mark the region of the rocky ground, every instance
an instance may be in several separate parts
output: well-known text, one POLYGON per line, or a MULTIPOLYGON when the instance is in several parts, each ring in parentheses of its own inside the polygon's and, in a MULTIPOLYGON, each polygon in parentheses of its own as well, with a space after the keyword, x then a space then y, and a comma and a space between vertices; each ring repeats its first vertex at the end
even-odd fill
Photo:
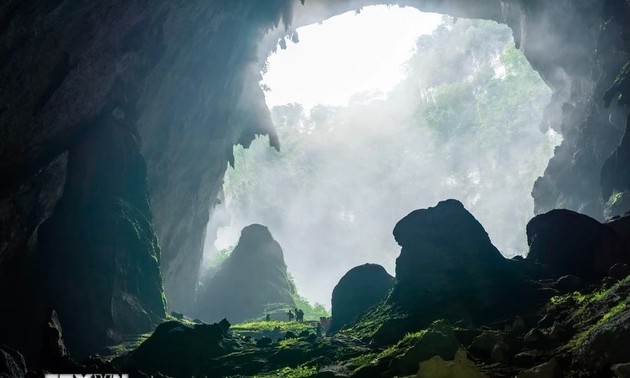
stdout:
MULTIPOLYGON (((528 227, 531 252, 527 259, 507 260, 498 255, 481 226, 458 201, 447 200, 432 208, 415 211, 399 222, 393 233, 403 249, 397 263, 395 284, 382 299, 366 310, 350 311, 365 305, 366 294, 355 289, 358 307, 348 298, 336 304, 332 314, 342 313, 347 324, 335 334, 323 335, 316 323, 265 321, 231 326, 227 320, 211 324, 171 316, 151 333, 135 337, 79 362, 71 358, 63 343, 62 329, 54 310, 44 326, 42 364, 38 369, 29 369, 19 352, 4 346, 0 350, 0 377, 42 376, 40 371, 84 373, 127 373, 133 376, 207 377, 248 376, 271 377, 572 377, 630 377, 630 268, 625 260, 628 252, 627 227, 629 216, 603 224, 573 212, 555 211, 534 218, 528 227), (572 228, 572 234, 558 231, 572 228)), ((362 272, 362 280, 370 281, 369 272, 362 272)), ((376 275, 383 275, 378 268, 368 267, 376 275)), ((336 291, 344 291, 342 279, 336 291)))

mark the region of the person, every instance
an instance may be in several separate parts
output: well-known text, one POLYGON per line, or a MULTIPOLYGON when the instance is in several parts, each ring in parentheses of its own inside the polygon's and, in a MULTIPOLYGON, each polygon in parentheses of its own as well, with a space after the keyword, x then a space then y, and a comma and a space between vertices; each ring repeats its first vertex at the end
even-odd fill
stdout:
POLYGON ((301 323, 304 321, 304 313, 301 309, 297 309, 296 312, 296 320, 301 323))
POLYGON ((287 314, 289 319, 289 321, 293 321, 294 317, 294 315, 292 311, 290 309, 287 314))
POLYGON ((270 318, 270 314, 266 314, 265 321, 269 322, 271 319, 270 318))
POLYGON ((322 329, 323 333, 327 333, 330 326, 331 318, 327 317, 320 317, 320 319, 319 323, 322 327, 322 329))

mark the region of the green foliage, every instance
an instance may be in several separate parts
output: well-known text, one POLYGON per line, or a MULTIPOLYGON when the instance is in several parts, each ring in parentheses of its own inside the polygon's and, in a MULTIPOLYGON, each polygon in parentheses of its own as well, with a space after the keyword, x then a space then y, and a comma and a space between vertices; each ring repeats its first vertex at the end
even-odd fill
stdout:
POLYGON ((317 368, 313 366, 300 365, 300 366, 293 368, 289 367, 285 367, 280 369, 275 372, 268 375, 257 376, 259 377, 268 377, 291 378, 300 378, 311 377, 317 372, 317 368))
MULTIPOLYGON (((296 292, 292 296, 296 307, 304 312, 304 320, 309 320, 318 321, 322 317, 330 317, 331 315, 329 311, 320 303, 316 303, 313 305, 304 297, 300 295, 296 292)), ((287 278, 295 288, 296 285, 292 274, 288 271, 287 278)))
POLYGON ((221 266, 228 258, 231 254, 235 246, 232 246, 228 247, 218 251, 216 255, 209 261, 209 266, 213 268, 217 268, 221 266))

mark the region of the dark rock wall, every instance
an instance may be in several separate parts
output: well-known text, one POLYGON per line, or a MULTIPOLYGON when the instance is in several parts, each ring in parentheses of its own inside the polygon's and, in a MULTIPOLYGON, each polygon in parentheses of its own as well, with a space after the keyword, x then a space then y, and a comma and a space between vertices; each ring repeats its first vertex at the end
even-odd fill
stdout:
MULTIPOLYGON (((321 1, 307 0, 304 7, 294 0, 181 1, 116 0, 105 2, 53 2, 41 0, 4 0, 0 2, 0 258, 0 293, 12 307, 16 281, 31 274, 28 261, 39 252, 40 225, 48 217, 56 250, 74 242, 64 239, 67 232, 77 232, 83 254, 120 256, 137 251, 136 240, 143 246, 139 261, 160 255, 152 239, 154 227, 161 247, 160 266, 169 307, 182 311, 191 310, 208 214, 213 205, 234 143, 249 143, 254 133, 272 133, 262 93, 255 85, 261 63, 256 48, 269 27, 290 21, 295 7, 295 27, 363 5, 388 2, 367 0, 321 1), (116 229, 121 214, 133 214, 127 225, 137 224, 144 232, 129 245, 111 248, 98 227, 104 222, 116 229), (99 194, 88 195, 90 188, 97 188, 99 194), (90 210, 98 202, 102 211, 90 210), (148 188, 149 200, 142 195, 148 188)), ((528 59, 555 91, 545 126, 561 131, 565 139, 533 191, 537 213, 563 206, 602 219, 603 207, 600 179, 602 164, 618 146, 625 128, 626 110, 614 104, 606 110, 601 99, 628 57, 628 2, 623 0, 529 1, 406 0, 394 2, 463 17, 485 18, 508 23, 528 59)), ((104 273, 109 289, 134 286, 133 314, 160 313, 156 292, 160 291, 154 272, 146 272, 148 289, 136 287, 129 270, 110 265, 104 273)), ((610 163, 605 182, 617 183, 627 163, 610 163)), ((122 331, 122 324, 141 322, 141 316, 132 320, 106 320, 122 331)), ((66 249, 69 257, 80 253, 66 249)), ((98 314, 96 303, 89 311, 98 314)))
MULTIPOLYGON (((562 133, 564 140, 556 150, 543 176, 536 181, 532 192, 535 202, 535 212, 539 214, 555 208, 565 208, 580 212, 600 220, 604 217, 604 202, 601 197, 600 177, 604 163, 617 146, 624 132, 627 109, 616 105, 606 109, 604 99, 605 92, 612 84, 622 66, 630 59, 628 41, 628 21, 630 7, 627 1, 609 1, 549 2, 524 2, 524 27, 521 39, 525 54, 534 67, 555 91, 544 128, 550 127, 562 133), (561 117, 552 117, 557 113, 561 117)), ((617 209, 618 214, 630 209, 617 209)), ((622 169, 612 175, 624 174, 622 169)))
POLYGON ((200 1, 172 11, 163 26, 165 53, 160 62, 146 80, 147 86, 141 99, 143 111, 138 123, 139 132, 142 138, 142 151, 147 161, 156 228, 163 251, 162 260, 162 272, 170 308, 185 312, 190 311, 197 279, 196 273, 202 258, 204 237, 210 209, 215 202, 222 183, 222 178, 232 153, 232 146, 243 138, 253 138, 253 132, 265 132, 269 129, 270 119, 261 89, 257 88, 259 68, 255 66, 257 45, 265 30, 279 20, 282 1, 262 2, 240 1, 226 3, 221 1, 205 2, 200 1), (243 92, 243 87, 254 83, 258 92, 243 92), (265 112, 260 112, 261 102, 265 112))
POLYGON ((247 109, 249 99, 241 96, 243 83, 251 77, 247 65, 255 60, 255 46, 265 30, 281 21, 286 1, 241 2, 203 1, 181 3, 134 1, 67 3, 4 1, 0 6, 0 171, 1 183, 0 296, 10 310, 1 312, 0 341, 16 345, 31 355, 37 353, 36 339, 46 306, 56 307, 67 330, 68 346, 79 355, 90 352, 129 333, 145 332, 166 313, 159 266, 162 259, 166 288, 176 308, 184 308, 192 301, 205 224, 233 146, 245 134, 265 131, 242 123, 256 117, 235 117, 235 109, 247 109), (166 252, 161 256, 156 231, 166 252))

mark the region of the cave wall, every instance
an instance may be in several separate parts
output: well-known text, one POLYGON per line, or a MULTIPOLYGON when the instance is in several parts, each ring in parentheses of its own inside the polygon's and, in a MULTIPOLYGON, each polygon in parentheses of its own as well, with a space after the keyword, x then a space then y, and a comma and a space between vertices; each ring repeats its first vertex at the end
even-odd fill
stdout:
MULTIPOLYGON (((618 145, 626 128, 626 110, 614 104, 605 109, 602 98, 628 57, 629 4, 626 0, 536 1, 514 0, 408 0, 391 2, 366 0, 307 0, 303 6, 298 0, 166 1, 53 2, 40 0, 3 0, 0 5, 0 226, 0 298, 14 310, 0 318, 0 342, 19 343, 19 331, 10 340, 2 331, 21 318, 25 327, 40 320, 27 305, 35 300, 21 295, 42 286, 57 273, 69 272, 63 264, 41 265, 62 251, 73 262, 90 260, 71 256, 88 255, 99 261, 104 282, 92 294, 106 298, 87 307, 87 321, 101 321, 97 334, 136 331, 163 314, 162 282, 169 309, 187 312, 192 305, 208 216, 214 204, 235 143, 248 144, 256 133, 271 134, 272 143, 278 147, 262 92, 257 85, 262 60, 280 36, 295 28, 365 5, 389 3, 403 4, 460 17, 485 18, 509 24, 516 42, 554 92, 542 127, 561 131, 565 139, 533 191, 537 213, 563 206, 602 219, 606 195, 600 185, 601 167, 618 145), (113 247, 108 239, 118 235, 121 223, 139 227, 138 237, 113 247), (111 307, 132 306, 122 313, 139 315, 127 320, 111 307), (131 266, 145 266, 139 276, 133 277, 131 266), (132 300, 118 301, 122 292, 131 294, 132 300), (113 215, 127 213, 134 216, 121 218, 113 215), (264 32, 279 25, 269 37, 264 32), (31 283, 30 276, 44 277, 31 283)), ((618 157, 605 179, 623 190, 627 163, 618 157)), ((62 290, 52 294, 57 304, 80 303, 82 298, 66 299, 62 290)))
POLYGON ((120 341, 125 334, 145 332, 166 316, 165 290, 171 301, 170 308, 187 310, 185 299, 192 300, 208 212, 218 190, 235 142, 245 142, 269 125, 248 114, 265 103, 260 88, 256 96, 243 96, 245 83, 256 83, 248 66, 256 60, 255 45, 266 30, 289 18, 287 1, 189 1, 124 1, 104 2, 3 1, 0 7, 0 173, 2 183, 0 197, 0 297, 4 304, 0 317, 0 343, 14 345, 31 357, 38 355, 40 329, 48 306, 58 309, 70 349, 78 356, 93 352, 106 344, 120 341))

